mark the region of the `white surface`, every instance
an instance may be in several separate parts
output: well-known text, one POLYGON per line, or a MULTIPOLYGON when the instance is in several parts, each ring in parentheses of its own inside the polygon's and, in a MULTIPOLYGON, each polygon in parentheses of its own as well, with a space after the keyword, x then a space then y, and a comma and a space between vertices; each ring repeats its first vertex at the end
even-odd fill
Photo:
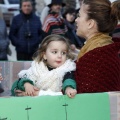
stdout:
POLYGON ((11 43, 10 46, 9 45, 11 52, 12 50, 12 53, 10 57, 8 54, 8 60, 11 61, 16 61, 17 60, 16 57, 16 52, 15 48, 11 43))
POLYGON ((110 102, 110 108, 111 116, 111 120, 120 120, 120 91, 116 92, 109 92, 110 102))
POLYGON ((14 14, 12 15, 15 15, 19 13, 19 4, 10 4, 8 0, 4 0, 4 4, 1 4, 0 2, 0 6, 2 13, 9 13, 7 12, 12 13, 14 14), (10 11, 7 9, 16 9, 11 11, 10 11))

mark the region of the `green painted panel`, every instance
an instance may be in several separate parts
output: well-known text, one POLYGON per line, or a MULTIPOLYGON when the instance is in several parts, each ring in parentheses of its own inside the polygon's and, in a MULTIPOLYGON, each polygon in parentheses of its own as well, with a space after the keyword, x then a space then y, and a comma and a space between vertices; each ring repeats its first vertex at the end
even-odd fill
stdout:
POLYGON ((95 94, 79 94, 74 97, 76 98, 71 99, 64 95, 60 96, 54 96, 26 97, 18 97, 4 98, 0 98, 0 120, 110 120, 110 110, 109 95, 106 93, 97 93, 95 94))

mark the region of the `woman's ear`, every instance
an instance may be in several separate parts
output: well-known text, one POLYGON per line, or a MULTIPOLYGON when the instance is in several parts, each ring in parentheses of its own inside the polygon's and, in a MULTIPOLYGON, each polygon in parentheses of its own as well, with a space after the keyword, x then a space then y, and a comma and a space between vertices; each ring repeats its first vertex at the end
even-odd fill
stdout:
POLYGON ((95 20, 91 19, 87 22, 89 22, 88 25, 88 29, 90 29, 96 26, 96 24, 95 20))

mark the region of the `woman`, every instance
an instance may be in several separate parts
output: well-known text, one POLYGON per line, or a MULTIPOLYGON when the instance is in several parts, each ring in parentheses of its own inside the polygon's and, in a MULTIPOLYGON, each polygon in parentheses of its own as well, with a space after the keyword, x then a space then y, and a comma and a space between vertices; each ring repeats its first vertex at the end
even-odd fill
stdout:
MULTIPOLYGON (((84 93, 101 92, 116 91, 120 91, 120 58, 118 54, 118 53, 120 49, 120 43, 113 43, 112 39, 109 35, 109 33, 113 31, 116 26, 118 21, 117 18, 119 14, 120 16, 120 8, 116 10, 116 6, 111 6, 111 2, 108 0, 83 0, 81 6, 78 16, 76 20, 77 28, 77 35, 86 39, 86 43, 82 48, 78 56, 77 64, 77 68, 75 74, 78 91, 78 93, 84 93)), ((116 1, 119 2, 115 5, 120 5, 120 1, 116 1)))

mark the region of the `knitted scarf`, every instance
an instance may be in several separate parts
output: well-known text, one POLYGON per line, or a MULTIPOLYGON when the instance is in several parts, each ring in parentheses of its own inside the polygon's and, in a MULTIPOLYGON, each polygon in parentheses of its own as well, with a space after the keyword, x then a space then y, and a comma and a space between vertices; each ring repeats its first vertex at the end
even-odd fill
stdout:
POLYGON ((95 49, 96 48, 100 47, 113 43, 112 38, 111 36, 110 38, 110 36, 106 34, 99 33, 97 34, 93 37, 86 41, 86 43, 82 48, 80 51, 80 53, 78 55, 78 59, 83 56, 83 55, 91 50, 95 49))
POLYGON ((63 65, 57 68, 50 71, 49 71, 47 67, 42 61, 39 63, 35 61, 32 62, 31 67, 27 70, 23 70, 18 74, 19 78, 23 78, 25 77, 33 81, 36 87, 40 88, 42 90, 47 90, 49 89, 55 92, 60 92, 62 88, 62 82, 64 75, 68 72, 74 71, 76 70, 76 66, 74 62, 72 60, 68 59, 63 65))

